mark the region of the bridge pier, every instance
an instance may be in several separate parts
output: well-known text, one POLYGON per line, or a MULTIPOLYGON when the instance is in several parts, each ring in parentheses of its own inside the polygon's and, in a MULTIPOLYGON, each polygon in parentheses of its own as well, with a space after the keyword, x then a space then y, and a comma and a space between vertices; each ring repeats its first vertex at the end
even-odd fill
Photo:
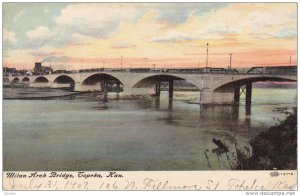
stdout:
POLYGON ((252 83, 248 83, 247 85, 246 83, 246 105, 250 105, 251 104, 252 94, 252 83))
POLYGON ((135 95, 147 95, 152 94, 154 93, 154 89, 152 88, 141 88, 129 87, 123 86, 123 95, 128 95, 126 96, 135 95))
POLYGON ((234 91, 234 103, 239 104, 240 100, 240 87, 237 87, 234 91))
POLYGON ((121 82, 117 82, 116 87, 117 88, 116 91, 117 93, 121 92, 120 83, 121 82))
POLYGON ((101 81, 101 91, 105 93, 107 93, 107 82, 105 81, 101 81))
POLYGON ((158 96, 159 98, 160 94, 160 90, 161 82, 160 81, 156 84, 155 89, 155 96, 158 96))
POLYGON ((234 92, 219 93, 208 91, 204 91, 200 92, 200 104, 233 104, 234 102, 234 92))
POLYGON ((107 87, 108 85, 107 81, 103 80, 102 82, 101 80, 101 91, 103 94, 103 101, 107 101, 108 95, 108 91, 107 87))
POLYGON ((74 87, 74 91, 80 92, 93 91, 99 91, 101 88, 101 84, 99 83, 97 83, 93 85, 85 85, 78 82, 77 82, 74 87))
POLYGON ((172 84, 174 84, 172 79, 171 81, 170 79, 169 84, 169 99, 173 99, 173 90, 174 92, 173 87, 174 85, 172 84))

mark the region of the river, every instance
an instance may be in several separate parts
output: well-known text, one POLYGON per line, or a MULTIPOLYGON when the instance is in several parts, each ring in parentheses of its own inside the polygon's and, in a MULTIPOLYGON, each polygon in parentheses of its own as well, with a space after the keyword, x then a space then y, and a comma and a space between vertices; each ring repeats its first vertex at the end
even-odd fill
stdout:
MULTIPOLYGON (((171 104, 168 100, 168 93, 163 91, 159 100, 151 97, 134 100, 110 100, 106 102, 86 99, 83 95, 70 99, 42 100, 3 100, 3 157, 4 171, 46 171, 50 170, 67 171, 82 170, 86 171, 123 170, 230 170, 229 160, 234 162, 235 152, 235 143, 242 148, 249 145, 249 141, 260 132, 266 130, 271 126, 278 124, 280 120, 285 119, 286 115, 283 111, 290 111, 296 104, 297 89, 285 89, 253 88, 253 103, 251 107, 251 112, 246 110, 243 97, 240 106, 202 106, 196 104, 199 100, 199 92, 174 92, 174 99, 171 104), (223 154, 218 154, 217 147, 212 141, 213 138, 219 139, 229 147, 230 151, 228 158, 223 154)), ((108 97, 114 97, 115 93, 111 93, 108 97)))

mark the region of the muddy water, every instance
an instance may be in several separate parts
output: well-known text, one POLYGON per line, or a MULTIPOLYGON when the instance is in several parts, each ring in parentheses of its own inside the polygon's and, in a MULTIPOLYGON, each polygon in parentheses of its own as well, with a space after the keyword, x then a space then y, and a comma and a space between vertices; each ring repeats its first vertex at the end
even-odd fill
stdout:
MULTIPOLYGON (((191 170, 230 169, 226 155, 217 156, 216 145, 210 140, 214 138, 222 140, 229 148, 231 152, 235 152, 234 144, 237 142, 239 146, 249 146, 249 140, 260 132, 277 123, 287 115, 281 112, 295 106, 297 89, 253 89, 253 104, 250 112, 242 103, 239 107, 225 106, 216 106, 206 107, 195 104, 199 99, 199 92, 175 92, 173 103, 168 102, 168 93, 163 91, 160 99, 146 98, 135 100, 115 100, 106 102, 91 100, 79 96, 68 100, 3 100, 3 146, 4 170, 128 170, 191 170), (206 149, 209 160, 205 156, 206 149)), ((230 153, 228 159, 233 160, 235 155, 230 153)), ((113 98, 116 94, 109 94, 113 98)))

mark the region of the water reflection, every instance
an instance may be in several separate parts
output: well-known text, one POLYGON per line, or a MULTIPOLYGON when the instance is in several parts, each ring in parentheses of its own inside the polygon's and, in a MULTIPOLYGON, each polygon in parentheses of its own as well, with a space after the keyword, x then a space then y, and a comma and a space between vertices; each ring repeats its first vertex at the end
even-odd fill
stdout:
POLYGON ((251 104, 248 104, 244 107, 246 107, 246 115, 248 116, 249 115, 250 117, 251 113, 251 104))
POLYGON ((119 100, 120 98, 120 93, 118 91, 116 94, 116 100, 119 100))
POLYGON ((169 99, 168 110, 168 111, 172 113, 173 109, 173 99, 169 99))
POLYGON ((251 104, 246 104, 245 108, 246 106, 246 112, 245 123, 248 129, 252 128, 251 127, 251 106, 252 108, 251 104))
POLYGON ((159 111, 160 109, 160 97, 158 96, 156 97, 155 98, 155 109, 159 111))

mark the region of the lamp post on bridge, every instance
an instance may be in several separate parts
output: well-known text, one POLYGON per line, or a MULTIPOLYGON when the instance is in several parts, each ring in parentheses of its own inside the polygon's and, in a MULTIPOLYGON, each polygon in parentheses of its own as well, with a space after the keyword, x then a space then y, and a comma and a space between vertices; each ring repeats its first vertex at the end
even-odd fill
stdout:
POLYGON ((208 49, 209 43, 207 43, 206 46, 207 46, 207 50, 206 63, 206 68, 208 68, 208 49))
POLYGON ((231 53, 229 54, 230 58, 229 70, 231 70, 232 57, 233 54, 231 53))
POLYGON ((145 63, 144 61, 145 64, 145 67, 147 67, 147 58, 144 58, 145 63))

